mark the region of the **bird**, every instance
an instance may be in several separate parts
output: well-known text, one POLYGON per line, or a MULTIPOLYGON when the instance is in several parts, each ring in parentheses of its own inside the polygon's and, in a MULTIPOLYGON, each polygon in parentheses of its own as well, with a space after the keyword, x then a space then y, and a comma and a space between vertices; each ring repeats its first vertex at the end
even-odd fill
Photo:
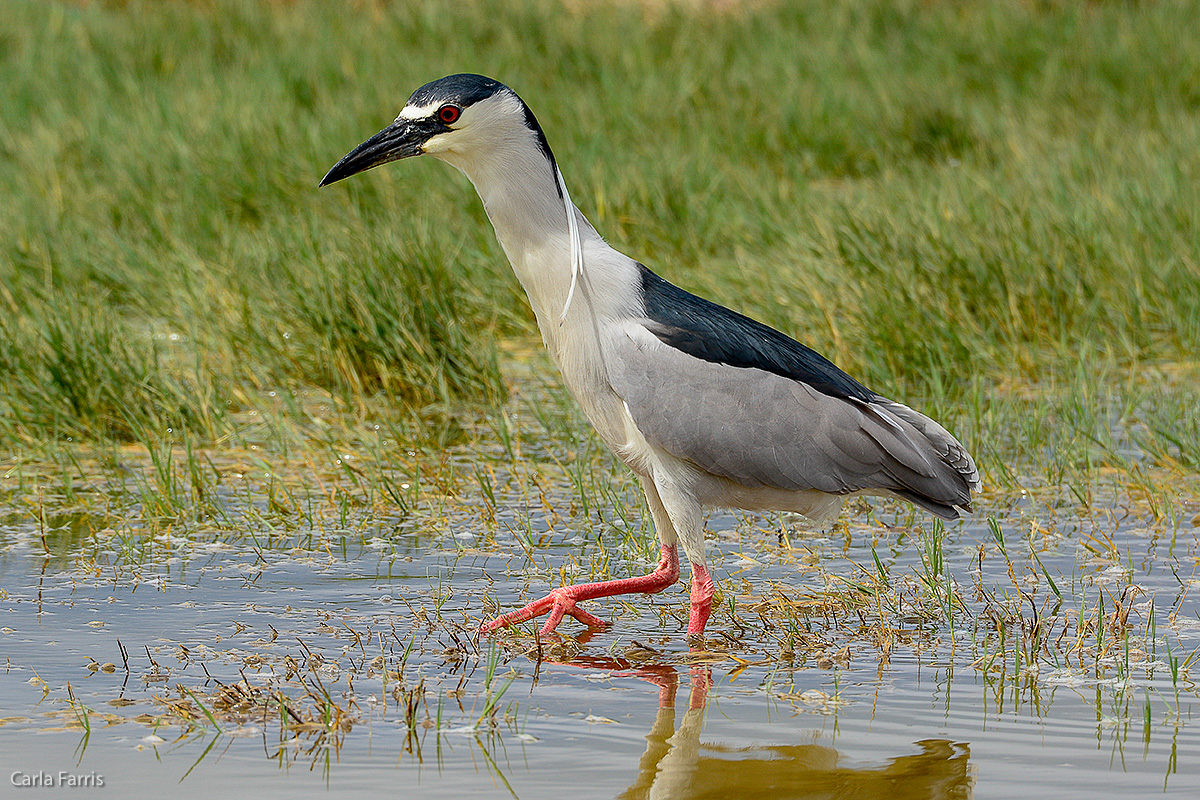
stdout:
POLYGON ((661 592, 680 580, 680 547, 691 566, 687 641, 702 641, 716 587, 705 558, 704 513, 715 508, 795 512, 820 523, 835 518, 844 498, 859 495, 900 497, 944 520, 958 519, 981 486, 976 463, 965 447, 939 423, 905 405, 874 392, 810 348, 774 328, 679 288, 608 244, 574 204, 545 133, 529 107, 508 85, 477 74, 452 74, 414 90, 394 121, 340 158, 319 183, 322 187, 392 161, 428 154, 464 173, 476 189, 504 252, 526 294, 545 345, 571 394, 606 445, 639 478, 661 547, 656 567, 644 576, 554 587, 546 596, 480 625, 485 634, 547 614, 540 635, 549 636, 567 615, 594 629, 610 624, 578 606, 581 601, 623 594, 661 592))

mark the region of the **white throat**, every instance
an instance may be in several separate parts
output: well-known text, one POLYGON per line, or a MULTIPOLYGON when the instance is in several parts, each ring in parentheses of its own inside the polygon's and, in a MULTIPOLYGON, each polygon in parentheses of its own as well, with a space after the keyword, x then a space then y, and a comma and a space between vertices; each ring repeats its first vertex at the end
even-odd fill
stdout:
POLYGON ((505 252, 528 297, 546 345, 563 374, 565 382, 606 441, 619 448, 625 440, 624 413, 609 381, 603 344, 616 333, 609 327, 646 314, 641 302, 639 264, 608 246, 571 201, 566 184, 535 130, 527 124, 525 107, 515 95, 501 93, 465 108, 453 131, 429 139, 424 151, 452 165, 465 174, 475 186, 505 252))
POLYGON ((465 109, 458 130, 429 139, 424 151, 456 167, 470 179, 482 201, 504 251, 529 298, 548 344, 555 324, 561 324, 580 303, 580 292, 586 292, 585 253, 597 244, 608 249, 573 204, 561 174, 525 123, 524 108, 514 96, 501 94, 465 109))

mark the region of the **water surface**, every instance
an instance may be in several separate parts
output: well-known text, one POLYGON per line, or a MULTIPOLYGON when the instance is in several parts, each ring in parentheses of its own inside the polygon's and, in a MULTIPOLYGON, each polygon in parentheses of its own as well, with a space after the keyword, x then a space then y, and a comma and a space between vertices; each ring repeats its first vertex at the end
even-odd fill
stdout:
POLYGON ((993 797, 1200 796, 1198 698, 1185 661, 1200 644, 1196 527, 1185 512, 1163 522, 1139 512, 1070 514, 1026 503, 987 510, 947 530, 939 552, 928 521, 885 507, 851 509, 834 533, 811 533, 774 518, 717 514, 710 519, 710 555, 721 592, 705 646, 690 651, 684 640, 686 589, 594 605, 614 626, 591 634, 568 620, 563 641, 539 641, 529 629, 477 641, 471 631, 489 608, 523 603, 563 575, 585 577, 605 563, 616 574, 649 568, 647 549, 612 532, 583 536, 584 524, 526 506, 513 517, 501 496, 497 522, 488 536, 468 517, 436 532, 416 524, 355 530, 290 531, 256 541, 220 534, 159 535, 136 552, 101 520, 57 517, 46 530, 13 515, 0 533, 0 746, 5 796, 67 796, 105 791, 197 797, 246 794, 357 797, 417 789, 430 796, 599 797, 993 797))

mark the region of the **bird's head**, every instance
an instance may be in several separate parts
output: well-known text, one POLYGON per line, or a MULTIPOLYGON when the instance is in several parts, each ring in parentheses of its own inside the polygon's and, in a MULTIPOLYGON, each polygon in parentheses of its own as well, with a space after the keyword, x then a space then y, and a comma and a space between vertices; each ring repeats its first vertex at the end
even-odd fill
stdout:
POLYGON ((506 144, 530 144, 539 149, 553 165, 553 159, 541 128, 525 103, 508 86, 487 77, 471 74, 459 74, 445 77, 426 84, 414 92, 393 123, 359 145, 335 164, 320 182, 321 187, 382 164, 416 155, 429 154, 446 161, 468 173, 471 160, 487 157, 506 144))

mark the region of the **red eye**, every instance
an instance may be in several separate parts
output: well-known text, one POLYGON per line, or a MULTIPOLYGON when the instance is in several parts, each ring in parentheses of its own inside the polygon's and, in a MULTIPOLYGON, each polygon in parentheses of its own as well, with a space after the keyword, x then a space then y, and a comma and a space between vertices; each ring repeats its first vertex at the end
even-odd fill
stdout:
POLYGON ((461 114, 461 109, 457 106, 448 104, 441 107, 437 113, 438 119, 444 124, 448 125, 452 124, 458 120, 461 114))

